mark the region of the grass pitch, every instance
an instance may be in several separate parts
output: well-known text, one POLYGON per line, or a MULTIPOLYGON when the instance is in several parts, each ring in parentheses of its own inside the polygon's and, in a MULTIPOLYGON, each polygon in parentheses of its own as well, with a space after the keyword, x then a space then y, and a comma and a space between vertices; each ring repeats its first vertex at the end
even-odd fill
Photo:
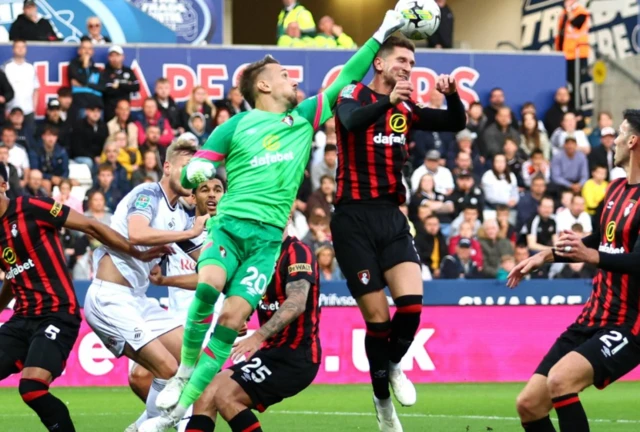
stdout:
MULTIPOLYGON (((492 432, 522 431, 515 410, 515 397, 524 384, 435 384, 418 386, 418 403, 411 408, 396 407, 406 432, 492 432)), ((259 417, 265 431, 337 432, 348 431, 377 431, 369 385, 314 385, 296 397, 272 407, 259 417)), ((143 411, 144 405, 126 388, 58 388, 54 386, 52 392, 67 403, 78 432, 121 432, 143 411)), ((591 432, 636 432, 640 430, 640 382, 615 383, 605 391, 588 390, 580 397, 591 420, 591 432)), ((0 389, 0 431, 7 432, 46 431, 37 418, 22 402, 16 389, 0 389)), ((224 421, 220 420, 215 431, 230 431, 224 421)))

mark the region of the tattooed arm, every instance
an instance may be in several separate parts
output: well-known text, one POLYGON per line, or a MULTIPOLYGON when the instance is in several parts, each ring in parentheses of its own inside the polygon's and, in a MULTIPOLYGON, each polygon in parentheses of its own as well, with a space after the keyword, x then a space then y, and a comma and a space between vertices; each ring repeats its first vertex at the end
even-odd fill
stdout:
POLYGON ((310 288, 310 283, 304 279, 286 284, 286 293, 287 299, 279 308, 273 316, 256 332, 263 341, 268 339, 281 331, 288 325, 301 315, 305 311, 308 293, 310 288))
POLYGON ((307 298, 311 284, 306 280, 298 280, 286 284, 286 300, 269 320, 258 330, 251 336, 239 342, 234 346, 231 357, 235 361, 239 361, 244 354, 248 359, 258 350, 263 342, 281 331, 301 315, 306 309, 307 298))

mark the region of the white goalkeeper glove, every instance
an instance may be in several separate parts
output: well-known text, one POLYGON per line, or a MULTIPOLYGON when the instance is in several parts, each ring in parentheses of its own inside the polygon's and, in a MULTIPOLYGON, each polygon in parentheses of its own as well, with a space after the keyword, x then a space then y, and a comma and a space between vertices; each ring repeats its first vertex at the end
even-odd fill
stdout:
POLYGON ((211 162, 200 160, 194 160, 189 162, 186 168, 186 176, 188 181, 192 184, 199 184, 208 180, 214 177, 216 170, 214 166, 211 162))
POLYGON ((401 13, 394 10, 388 10, 385 15, 383 22, 379 29, 374 33, 373 38, 377 40, 381 44, 390 36, 405 25, 407 21, 402 15, 401 13))

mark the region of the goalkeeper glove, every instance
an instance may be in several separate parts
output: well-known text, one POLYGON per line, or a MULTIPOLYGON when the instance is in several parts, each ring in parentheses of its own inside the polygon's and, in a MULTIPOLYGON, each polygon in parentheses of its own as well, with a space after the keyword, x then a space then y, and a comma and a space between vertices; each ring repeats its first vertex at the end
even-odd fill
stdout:
POLYGON ((386 11, 386 13, 382 24, 378 30, 374 33, 373 38, 377 40, 381 44, 390 36, 405 25, 407 21, 402 15, 401 13, 393 10, 386 11))
POLYGON ((196 186, 214 177, 216 170, 214 166, 211 162, 196 159, 189 162, 186 168, 186 177, 188 182, 193 185, 196 186))

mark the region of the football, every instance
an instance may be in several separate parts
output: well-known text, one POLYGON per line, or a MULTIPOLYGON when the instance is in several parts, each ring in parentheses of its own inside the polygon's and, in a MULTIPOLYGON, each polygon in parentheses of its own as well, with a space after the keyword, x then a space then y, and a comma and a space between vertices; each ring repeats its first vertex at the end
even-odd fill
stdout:
POLYGON ((434 0, 399 0, 394 9, 401 13, 407 21, 406 25, 399 30, 408 38, 414 40, 421 40, 426 39, 434 34, 440 25, 441 15, 440 9, 434 0))

